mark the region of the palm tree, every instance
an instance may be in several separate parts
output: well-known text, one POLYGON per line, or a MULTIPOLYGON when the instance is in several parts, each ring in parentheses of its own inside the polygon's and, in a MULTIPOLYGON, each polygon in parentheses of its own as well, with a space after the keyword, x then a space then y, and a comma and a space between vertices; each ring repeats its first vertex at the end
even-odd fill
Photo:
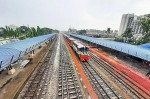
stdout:
POLYGON ((111 30, 111 28, 107 28, 107 32, 106 30, 107 34, 107 38, 109 34, 110 34, 111 30))

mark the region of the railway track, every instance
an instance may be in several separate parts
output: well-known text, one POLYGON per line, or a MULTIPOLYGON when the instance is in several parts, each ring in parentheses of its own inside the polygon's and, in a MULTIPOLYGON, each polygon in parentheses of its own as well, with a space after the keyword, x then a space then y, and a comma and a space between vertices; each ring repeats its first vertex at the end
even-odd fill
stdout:
POLYGON ((43 61, 39 62, 39 66, 37 66, 37 67, 29 79, 20 93, 18 97, 18 99, 40 99, 44 98, 47 92, 49 83, 51 76, 52 71, 51 73, 52 69, 53 71, 53 62, 55 54, 56 44, 55 45, 56 41, 56 38, 52 43, 51 47, 48 50, 48 52, 45 57, 43 61))
MULTIPOLYGON (((73 66, 70 60, 70 58, 67 51, 66 47, 63 42, 64 41, 61 41, 60 50, 61 48, 60 53, 60 62, 59 71, 58 86, 58 92, 57 99, 84 99, 81 88, 80 89, 79 83, 75 74, 75 72, 73 68, 73 66)), ((62 37, 61 40, 63 39, 62 37)))
POLYGON ((122 99, 122 96, 116 91, 115 90, 101 75, 96 71, 90 63, 91 62, 81 62, 82 67, 86 75, 93 87, 95 92, 97 93, 99 99, 122 99))
POLYGON ((127 78, 123 73, 117 72, 116 68, 115 68, 112 66, 108 64, 91 53, 89 53, 92 60, 94 64, 96 64, 97 67, 101 70, 119 86, 122 90, 129 95, 131 99, 149 99, 150 95, 149 95, 146 93, 141 89, 137 86, 127 79, 127 78))

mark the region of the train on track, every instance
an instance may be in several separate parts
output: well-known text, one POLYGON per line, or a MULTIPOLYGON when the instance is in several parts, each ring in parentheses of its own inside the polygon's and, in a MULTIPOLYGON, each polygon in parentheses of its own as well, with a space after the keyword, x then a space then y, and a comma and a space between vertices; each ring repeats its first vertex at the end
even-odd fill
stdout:
POLYGON ((88 54, 89 48, 85 46, 78 41, 73 38, 69 37, 71 36, 65 35, 65 38, 66 40, 72 48, 76 53, 78 56, 80 61, 87 61, 91 58, 90 57, 88 54))

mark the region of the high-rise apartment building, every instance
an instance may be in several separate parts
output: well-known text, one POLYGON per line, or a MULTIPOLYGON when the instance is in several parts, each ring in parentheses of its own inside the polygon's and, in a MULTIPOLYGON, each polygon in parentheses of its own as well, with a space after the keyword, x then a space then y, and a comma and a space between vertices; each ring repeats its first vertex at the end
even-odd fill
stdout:
POLYGON ((120 36, 124 33, 127 28, 131 28, 132 30, 133 35, 138 34, 142 34, 143 31, 141 26, 139 22, 142 18, 149 16, 149 14, 139 16, 132 14, 123 14, 122 17, 119 30, 118 35, 120 36))
POLYGON ((122 17, 119 30, 118 35, 119 36, 121 36, 124 32, 126 29, 127 28, 129 27, 132 22, 133 18, 134 18, 134 14, 123 14, 122 17))

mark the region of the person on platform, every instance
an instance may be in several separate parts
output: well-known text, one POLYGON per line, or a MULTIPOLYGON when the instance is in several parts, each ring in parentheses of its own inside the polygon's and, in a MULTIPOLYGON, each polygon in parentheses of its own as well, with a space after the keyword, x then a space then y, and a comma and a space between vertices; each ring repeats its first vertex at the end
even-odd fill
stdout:
POLYGON ((148 75, 150 80, 150 69, 146 75, 147 77, 148 75))

